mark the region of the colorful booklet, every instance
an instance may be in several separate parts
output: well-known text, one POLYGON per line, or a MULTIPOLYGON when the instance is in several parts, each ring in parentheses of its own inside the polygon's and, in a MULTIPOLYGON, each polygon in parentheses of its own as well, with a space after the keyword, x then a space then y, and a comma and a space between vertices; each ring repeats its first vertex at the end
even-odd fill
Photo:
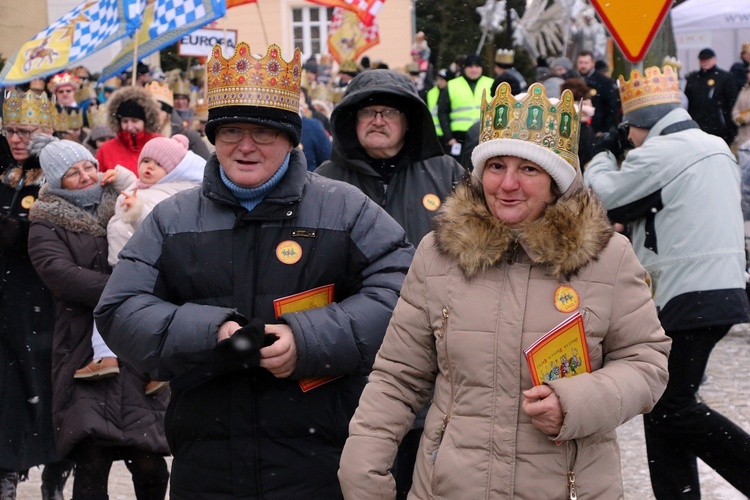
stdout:
MULTIPOLYGON (((297 312, 325 306, 333 302, 334 296, 334 284, 319 287, 292 295, 274 300, 274 310, 277 318, 283 314, 297 312)), ((339 378, 339 376, 334 377, 324 377, 304 379, 299 380, 299 385, 303 392, 307 392, 323 384, 339 378)))
POLYGON ((578 311, 551 330, 524 351, 531 374, 534 385, 539 385, 549 381, 591 372, 591 366, 584 328, 583 316, 578 311))

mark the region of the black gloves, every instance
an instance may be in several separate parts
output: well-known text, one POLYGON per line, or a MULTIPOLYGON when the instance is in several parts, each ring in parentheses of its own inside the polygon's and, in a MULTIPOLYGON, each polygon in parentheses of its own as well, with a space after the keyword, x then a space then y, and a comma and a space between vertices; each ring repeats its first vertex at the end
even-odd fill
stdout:
POLYGON ((0 215, 0 248, 11 248, 17 241, 20 231, 20 223, 17 219, 4 215, 0 215))
POLYGON ((612 127, 609 131, 599 136, 593 148, 592 156, 604 151, 611 151, 616 157, 620 158, 623 154, 624 148, 618 133, 618 128, 612 127))
POLYGON ((236 331, 231 337, 220 342, 216 345, 215 352, 218 361, 220 358, 222 363, 238 364, 245 368, 259 368, 260 358, 259 352, 261 348, 273 344, 278 338, 272 334, 265 334, 265 323, 255 317, 245 326, 236 331))

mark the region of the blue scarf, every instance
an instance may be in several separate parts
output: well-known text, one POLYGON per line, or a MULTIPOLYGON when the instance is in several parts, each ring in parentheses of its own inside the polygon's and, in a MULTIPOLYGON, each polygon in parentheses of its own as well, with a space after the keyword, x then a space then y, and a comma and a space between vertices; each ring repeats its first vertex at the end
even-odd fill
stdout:
POLYGON ((290 158, 290 153, 288 153, 283 162, 273 176, 260 186, 249 188, 242 187, 234 183, 226 174, 223 168, 220 165, 220 175, 223 183, 229 188, 241 205, 249 211, 256 207, 277 185, 288 169, 290 158))

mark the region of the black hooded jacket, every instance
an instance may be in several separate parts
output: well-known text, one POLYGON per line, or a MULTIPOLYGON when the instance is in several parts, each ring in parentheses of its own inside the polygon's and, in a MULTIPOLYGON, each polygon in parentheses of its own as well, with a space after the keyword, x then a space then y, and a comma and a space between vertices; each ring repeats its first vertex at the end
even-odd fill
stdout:
POLYGON ((437 137, 432 117, 425 103, 420 99, 417 89, 406 75, 394 71, 377 69, 363 72, 350 82, 342 102, 334 109, 331 119, 334 140, 331 160, 321 165, 315 172, 327 177, 347 182, 358 187, 369 197, 382 206, 404 228, 408 238, 416 246, 432 228, 431 221, 440 205, 465 175, 465 171, 457 161, 444 153, 437 137), (358 139, 356 129, 356 115, 358 110, 375 102, 374 97, 378 103, 393 102, 407 116, 408 128, 404 148, 393 158, 383 161, 382 170, 392 170, 388 180, 372 166, 378 162, 368 156, 358 139))

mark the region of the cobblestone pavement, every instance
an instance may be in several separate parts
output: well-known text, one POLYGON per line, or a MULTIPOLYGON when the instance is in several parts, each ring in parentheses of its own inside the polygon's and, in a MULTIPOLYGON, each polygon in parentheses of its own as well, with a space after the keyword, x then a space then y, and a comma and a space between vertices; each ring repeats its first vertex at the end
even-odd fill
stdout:
MULTIPOLYGON (((739 324, 717 345, 712 354, 707 371, 707 379, 701 388, 700 395, 707 404, 750 432, 750 379, 747 375, 747 365, 750 360, 750 328, 739 324)), ((622 468, 626 499, 653 500, 648 470, 641 417, 636 417, 618 429, 622 458, 622 468)), ((739 500, 747 498, 731 486, 722 478, 701 462, 700 467, 702 497, 709 500, 739 500)), ((122 462, 116 462, 110 475, 109 500, 135 500, 129 473, 122 462)), ((32 469, 29 480, 19 485, 18 500, 34 500, 40 498, 40 470, 32 469)), ((71 499, 72 479, 65 488, 65 499, 71 499)))

